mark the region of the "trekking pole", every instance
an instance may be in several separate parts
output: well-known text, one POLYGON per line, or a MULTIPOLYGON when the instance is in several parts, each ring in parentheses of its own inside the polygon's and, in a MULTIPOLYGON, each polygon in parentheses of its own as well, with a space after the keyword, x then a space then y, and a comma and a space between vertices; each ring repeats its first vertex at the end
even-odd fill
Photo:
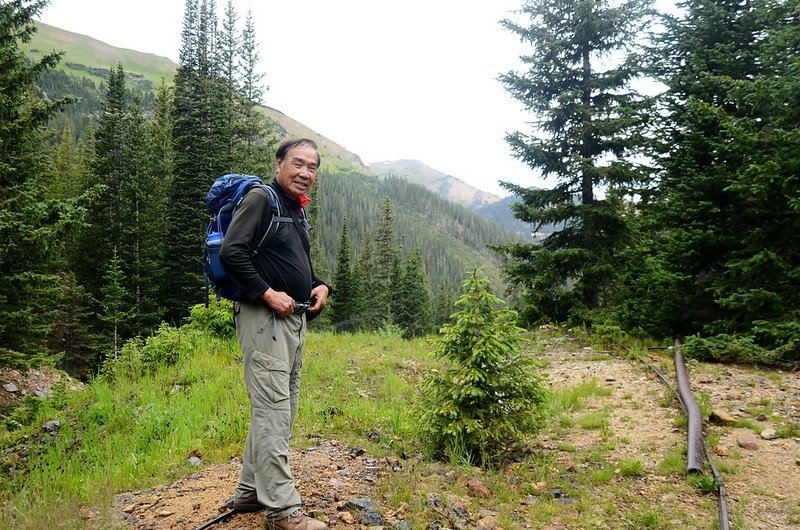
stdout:
POLYGON ((237 513, 237 510, 233 509, 228 512, 224 513, 194 529, 197 530, 204 530, 209 528, 228 519, 236 513, 237 513))

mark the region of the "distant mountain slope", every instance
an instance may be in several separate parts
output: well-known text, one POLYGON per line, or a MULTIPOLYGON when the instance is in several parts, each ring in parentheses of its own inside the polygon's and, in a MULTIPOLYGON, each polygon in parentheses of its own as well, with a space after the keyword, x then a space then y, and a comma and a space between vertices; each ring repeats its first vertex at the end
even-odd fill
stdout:
POLYGON ((98 84, 106 79, 109 68, 122 62, 126 71, 136 74, 146 81, 150 87, 157 87, 163 78, 170 84, 178 66, 170 59, 152 54, 112 46, 93 38, 57 28, 40 22, 36 22, 37 31, 30 42, 23 45, 23 49, 35 57, 55 51, 63 51, 64 55, 57 68, 73 75, 90 79, 98 84))
POLYGON ((368 164, 370 169, 380 176, 398 176, 412 182, 420 185, 436 193, 440 196, 467 207, 475 208, 500 201, 499 196, 478 189, 457 178, 434 169, 417 160, 406 160, 388 161, 368 164))
POLYGON ((365 175, 373 175, 372 171, 363 163, 360 157, 283 113, 270 107, 263 107, 262 109, 272 124, 275 131, 280 137, 304 137, 313 139, 318 145, 322 161, 321 170, 328 172, 350 171, 365 175))
POLYGON ((552 227, 548 226, 543 227, 537 235, 532 233, 532 225, 523 222, 515 218, 510 206, 520 199, 516 196, 501 197, 478 189, 457 178, 434 169, 417 160, 397 160, 369 164, 369 168, 373 170, 377 175, 385 177, 398 177, 422 186, 435 193, 441 197, 471 209, 486 219, 525 239, 539 240, 546 234, 552 233, 552 227))

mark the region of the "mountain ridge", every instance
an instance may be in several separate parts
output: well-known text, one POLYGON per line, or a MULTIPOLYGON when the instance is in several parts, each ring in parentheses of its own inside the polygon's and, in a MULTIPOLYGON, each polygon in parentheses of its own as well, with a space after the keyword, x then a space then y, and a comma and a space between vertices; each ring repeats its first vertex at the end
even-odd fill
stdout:
POLYGON ((420 160, 412 159, 397 159, 399 160, 377 162, 368 164, 369 168, 379 176, 384 176, 394 175, 404 177, 411 182, 422 185, 428 189, 459 204, 474 209, 500 201, 501 197, 486 191, 477 188, 452 175, 444 173, 429 166, 420 160))
MULTIPOLYGON (((144 77, 145 85, 138 84, 141 88, 152 89, 163 80, 170 85, 178 65, 170 59, 156 54, 113 46, 93 37, 62 29, 36 20, 37 31, 23 48, 34 57, 53 51, 64 51, 64 56, 57 69, 72 75, 89 79, 98 84, 104 82, 111 67, 121 62, 129 75, 144 77)), ((262 104, 261 109, 282 136, 307 137, 314 139, 319 145, 324 165, 331 171, 354 171, 360 174, 385 176, 384 172, 374 170, 389 163, 398 175, 423 186, 458 204, 474 209, 500 201, 501 197, 475 187, 456 177, 437 170, 418 160, 399 160, 365 164, 359 155, 345 148, 330 138, 324 136, 273 107, 262 104), (431 181, 424 181, 424 175, 431 181)))

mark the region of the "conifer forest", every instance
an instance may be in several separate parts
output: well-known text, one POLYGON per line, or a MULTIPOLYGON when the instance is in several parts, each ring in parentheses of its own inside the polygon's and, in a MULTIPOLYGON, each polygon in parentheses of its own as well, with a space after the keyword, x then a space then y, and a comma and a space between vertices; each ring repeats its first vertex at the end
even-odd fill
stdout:
MULTIPOLYGON (((545 189, 502 183, 518 200, 512 212, 534 232, 544 225, 556 228, 541 241, 518 237, 398 177, 383 178, 323 166, 310 210, 314 267, 333 287, 334 297, 315 326, 337 332, 395 329, 408 338, 430 334, 447 322, 462 281, 471 270, 484 268, 518 312, 523 328, 551 322, 598 328, 668 343, 680 338, 688 355, 707 359, 800 365, 800 2, 796 0, 685 0, 667 14, 646 0, 520 0, 518 17, 500 22, 525 45, 520 70, 498 73, 498 81, 526 110, 530 129, 511 132, 506 138, 510 153, 553 184, 545 189), (455 234, 464 245, 456 248, 440 234, 455 234)), ((45 0, 0 0, 0 365, 32 365, 46 360, 86 380, 129 339, 148 336, 164 323, 177 325, 209 297, 202 273, 203 238, 208 224, 204 195, 218 175, 242 173, 272 177, 275 149, 284 136, 259 109, 268 102, 253 17, 207 0, 185 0, 177 73, 157 85, 141 81, 121 63, 108 65, 101 85, 63 73, 58 51, 33 58, 22 48, 32 37, 45 0)))

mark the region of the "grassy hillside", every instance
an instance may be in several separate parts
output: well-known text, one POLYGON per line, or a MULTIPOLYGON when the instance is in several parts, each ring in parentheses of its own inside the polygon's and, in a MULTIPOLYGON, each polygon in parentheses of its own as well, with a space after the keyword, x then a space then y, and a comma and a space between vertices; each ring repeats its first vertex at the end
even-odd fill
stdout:
POLYGON ((270 121, 277 135, 281 137, 304 137, 313 139, 318 145, 322 159, 321 171, 327 173, 352 172, 364 175, 371 175, 372 171, 362 162, 359 156, 346 150, 346 149, 281 112, 269 107, 261 108, 270 121))
POLYGON ((170 83, 178 66, 168 58, 132 50, 114 47, 93 38, 63 30, 40 22, 36 22, 37 30, 30 42, 23 45, 23 49, 34 57, 55 51, 64 53, 58 69, 73 75, 91 80, 99 85, 107 77, 107 71, 121 61, 126 71, 131 73, 135 79, 143 80, 145 86, 157 87, 163 78, 170 83))
MULTIPOLYGON (((214 337, 200 326, 188 325, 178 329, 164 328, 146 344, 131 342, 106 370, 107 376, 97 378, 84 389, 73 393, 60 388, 51 400, 29 399, 0 424, 0 528, 112 528, 110 509, 115 494, 156 486, 190 474, 195 469, 186 459, 193 453, 202 454, 205 465, 225 463, 233 455, 239 454, 248 429, 248 403, 241 372, 241 357, 234 337, 214 337), (89 523, 81 514, 81 507, 97 507, 101 513, 89 523), (59 422, 52 436, 39 428, 50 420, 59 422)), ((306 343, 299 425, 295 426, 296 442, 302 445, 311 433, 323 433, 336 439, 385 453, 387 449, 362 437, 372 429, 382 432, 394 452, 412 451, 407 444, 413 440, 413 411, 406 405, 413 395, 419 367, 428 364, 429 344, 423 339, 412 341, 370 334, 356 335, 312 334, 306 343), (399 366, 414 367, 412 372, 394 369, 399 366), (364 368, 353 372, 354 364, 364 368), (351 389, 363 389, 361 395, 351 389)), ((221 312, 229 320, 230 306, 221 312)))

